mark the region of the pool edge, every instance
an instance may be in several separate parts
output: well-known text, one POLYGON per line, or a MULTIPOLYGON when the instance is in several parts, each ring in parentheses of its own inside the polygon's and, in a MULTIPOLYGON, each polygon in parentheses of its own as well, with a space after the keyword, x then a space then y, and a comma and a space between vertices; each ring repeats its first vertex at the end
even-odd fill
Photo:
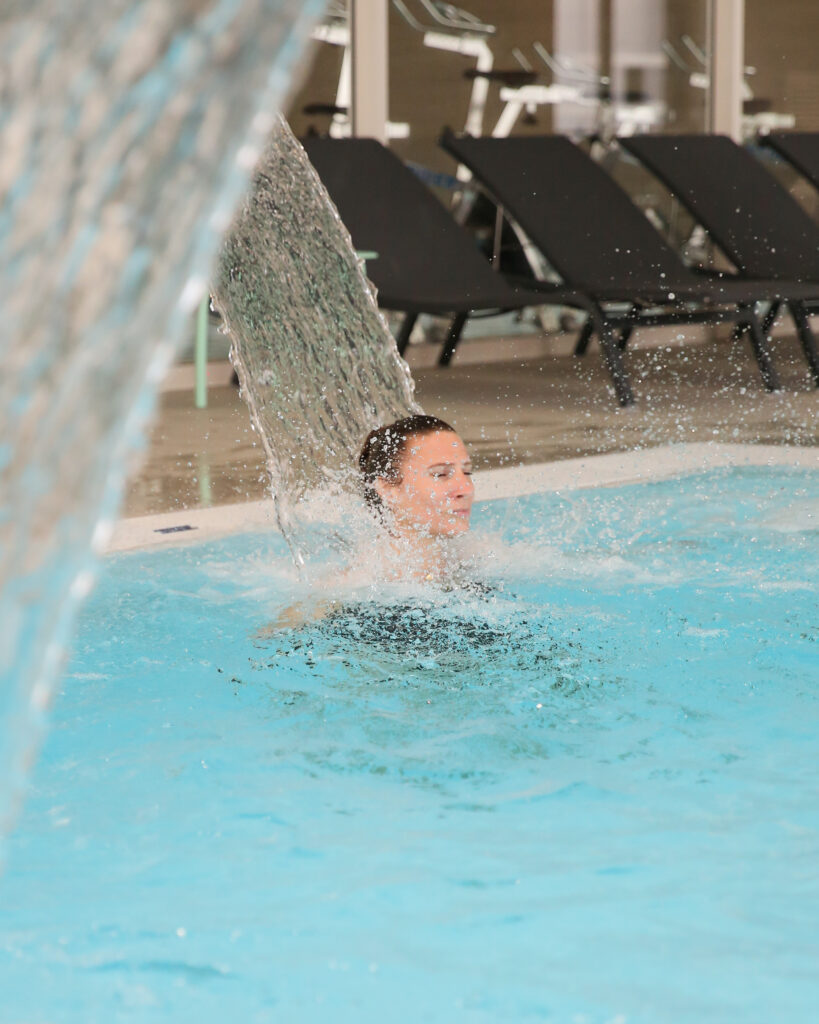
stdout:
MULTIPOLYGON (((722 467, 767 466, 819 467, 819 447, 809 447, 714 443, 681 443, 681 444, 479 471, 474 475, 479 502, 534 494, 648 482, 722 467)), ((121 519, 115 523, 109 537, 101 536, 98 546, 104 554, 195 543, 256 528, 277 530, 272 499, 121 519)))

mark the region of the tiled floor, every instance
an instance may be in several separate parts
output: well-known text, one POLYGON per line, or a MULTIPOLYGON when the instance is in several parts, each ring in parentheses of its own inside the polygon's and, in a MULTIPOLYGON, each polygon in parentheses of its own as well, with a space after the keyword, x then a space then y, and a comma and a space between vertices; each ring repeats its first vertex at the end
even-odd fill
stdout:
MULTIPOLYGON (((411 348, 409 359, 417 384, 417 397, 426 410, 452 421, 472 450, 478 467, 549 461, 590 454, 655 446, 677 441, 712 441, 819 446, 819 391, 812 386, 800 348, 787 332, 776 337, 775 350, 784 390, 766 395, 745 343, 735 345, 726 339, 685 345, 667 344, 665 337, 657 332, 648 345, 629 352, 628 362, 639 401, 626 411, 615 406, 598 353, 591 350, 583 360, 570 355, 570 338, 466 342, 462 354, 448 370, 429 367, 431 352, 422 346, 411 348)), ((129 516, 257 499, 265 495, 266 479, 261 451, 242 401, 231 384, 210 387, 208 408, 196 410, 190 388, 163 391, 144 463, 129 485, 122 515, 129 516)), ((227 381, 226 367, 213 373, 227 381)))

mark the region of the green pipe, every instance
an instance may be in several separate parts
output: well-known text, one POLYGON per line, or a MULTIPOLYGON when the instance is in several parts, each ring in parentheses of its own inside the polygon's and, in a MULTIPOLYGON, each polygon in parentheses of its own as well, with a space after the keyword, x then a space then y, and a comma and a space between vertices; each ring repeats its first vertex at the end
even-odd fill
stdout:
POLYGON ((207 369, 208 347, 208 327, 210 296, 206 293, 200 303, 197 313, 196 335, 195 342, 195 404, 197 408, 205 408, 207 404, 207 369))

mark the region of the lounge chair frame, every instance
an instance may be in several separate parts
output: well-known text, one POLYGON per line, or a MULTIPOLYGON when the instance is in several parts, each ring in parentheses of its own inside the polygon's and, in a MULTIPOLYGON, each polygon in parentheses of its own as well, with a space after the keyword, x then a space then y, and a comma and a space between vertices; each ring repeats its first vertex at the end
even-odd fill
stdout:
POLYGON ((761 144, 771 149, 790 164, 819 191, 819 132, 773 132, 760 139, 761 144))
POLYGON ((624 138, 619 143, 672 192, 734 264, 745 281, 765 279, 781 281, 782 296, 773 301, 762 328, 768 334, 781 308, 785 307, 792 318, 813 380, 819 387, 819 354, 809 320, 809 310, 819 309, 819 228, 786 190, 749 151, 722 135, 643 136, 624 138))
MULTIPOLYGON (((609 359, 612 346, 622 352, 635 328, 645 326, 733 322, 740 334, 747 334, 766 390, 773 391, 780 386, 758 305, 786 300, 790 297, 780 281, 747 281, 730 276, 699 274, 687 267, 620 188, 592 159, 567 139, 557 136, 534 136, 500 139, 476 139, 446 131, 440 140, 443 148, 472 172, 476 182, 519 225, 569 287, 585 292, 592 311, 575 350, 581 355, 595 333, 609 359)), ((632 401, 628 378, 621 361, 618 368, 617 394, 623 406, 632 401)), ((808 295, 810 287, 792 288, 797 299, 808 295)))
POLYGON ((403 356, 418 314, 426 313, 453 317, 439 360, 440 364, 449 364, 469 316, 476 311, 505 311, 550 304, 588 309, 584 296, 571 289, 523 281, 510 282, 493 270, 466 229, 456 223, 448 211, 410 169, 376 140, 361 138, 338 139, 313 137, 302 140, 308 155, 350 233, 355 249, 370 251, 366 272, 377 289, 380 307, 405 313, 395 343, 403 356))

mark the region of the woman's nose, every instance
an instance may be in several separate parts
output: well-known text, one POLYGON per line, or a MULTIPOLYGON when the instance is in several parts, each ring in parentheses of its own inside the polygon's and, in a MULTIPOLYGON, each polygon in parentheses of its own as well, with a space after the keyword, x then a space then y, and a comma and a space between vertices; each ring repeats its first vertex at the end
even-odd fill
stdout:
POLYGON ((471 476, 462 471, 454 477, 455 490, 458 496, 465 495, 474 493, 474 485, 471 476))

